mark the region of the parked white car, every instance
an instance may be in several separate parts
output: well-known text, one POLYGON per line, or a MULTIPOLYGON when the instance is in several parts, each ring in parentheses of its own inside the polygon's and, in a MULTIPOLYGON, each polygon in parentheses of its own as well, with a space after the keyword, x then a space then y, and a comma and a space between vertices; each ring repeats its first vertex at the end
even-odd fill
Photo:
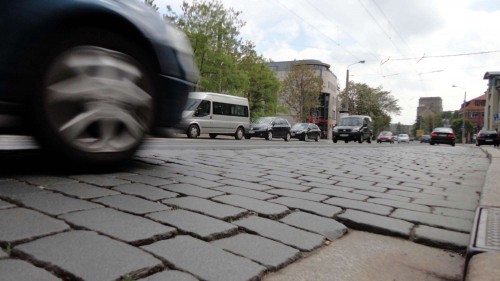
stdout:
POLYGON ((409 143, 410 139, 409 135, 407 134, 399 134, 397 138, 398 143, 402 143, 404 142, 409 143))

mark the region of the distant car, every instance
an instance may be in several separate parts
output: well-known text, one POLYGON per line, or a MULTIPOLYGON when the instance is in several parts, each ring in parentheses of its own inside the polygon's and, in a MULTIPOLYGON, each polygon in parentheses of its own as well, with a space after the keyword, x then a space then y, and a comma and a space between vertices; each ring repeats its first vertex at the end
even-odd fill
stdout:
POLYGON ((286 141, 289 141, 291 138, 291 127, 288 121, 285 119, 277 117, 260 117, 250 124, 250 129, 245 136, 246 139, 249 139, 253 137, 259 137, 264 138, 267 140, 271 140, 274 138, 282 138, 286 141))
POLYGON ((314 139, 317 143, 317 140, 318 142, 321 135, 321 131, 319 127, 315 124, 309 123, 295 123, 291 128, 291 137, 294 138, 304 141, 307 139, 314 139))
POLYGON ((388 131, 384 131, 380 132, 377 138, 377 143, 388 142, 392 144, 394 143, 393 136, 392 132, 388 131))
POLYGON ((339 124, 333 128, 332 133, 332 140, 335 144, 340 140, 344 140, 345 144, 351 141, 357 141, 362 144, 365 140, 369 143, 371 143, 372 135, 373 135, 372 128, 373 130, 372 120, 370 116, 358 115, 349 115, 341 118, 339 124))
POLYGON ((404 142, 409 143, 410 139, 409 135, 407 134, 399 134, 397 137, 397 139, 398 143, 402 143, 404 142))
POLYGON ((433 130, 431 134, 430 145, 441 144, 448 144, 454 146, 455 146, 455 142, 456 138, 452 128, 444 127, 438 127, 433 130))
POLYGON ((431 136, 429 135, 422 135, 420 138, 420 143, 429 143, 429 142, 431 138, 431 136))
POLYGON ((140 145, 145 135, 161 128, 171 127, 180 121, 190 91, 194 89, 199 78, 191 46, 186 36, 151 8, 140 1, 90 0, 24 0, 20 1, 2 1, 0 12, 0 33, 2 37, 0 48, 0 132, 33 135, 42 146, 64 160, 89 167, 104 166, 119 164, 133 155, 140 145))
POLYGON ((398 138, 397 140, 397 135, 393 135, 392 140, 393 138, 393 142, 397 142, 398 138))
POLYGON ((496 147, 498 147, 500 143, 499 135, 497 131, 491 130, 482 130, 477 134, 476 139, 476 146, 485 145, 492 145, 496 147))

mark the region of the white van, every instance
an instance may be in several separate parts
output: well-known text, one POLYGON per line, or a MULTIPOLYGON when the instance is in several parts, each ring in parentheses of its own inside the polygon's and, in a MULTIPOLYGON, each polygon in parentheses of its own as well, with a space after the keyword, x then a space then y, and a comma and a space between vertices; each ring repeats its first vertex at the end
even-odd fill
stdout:
POLYGON ((234 136, 236 140, 241 140, 245 134, 249 130, 250 122, 250 116, 248 99, 240 97, 222 94, 207 92, 191 92, 186 105, 181 122, 177 127, 180 131, 186 133, 189 138, 195 138, 202 134, 209 134, 210 138, 214 138, 218 135, 227 135, 234 136))

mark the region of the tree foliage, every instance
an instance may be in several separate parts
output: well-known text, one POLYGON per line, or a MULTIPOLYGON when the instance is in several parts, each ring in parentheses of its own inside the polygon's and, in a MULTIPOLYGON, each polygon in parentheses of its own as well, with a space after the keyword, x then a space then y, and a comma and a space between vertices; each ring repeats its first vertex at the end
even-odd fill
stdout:
POLYGON ((305 122, 310 115, 311 117, 311 110, 319 106, 319 98, 322 88, 323 82, 320 76, 308 65, 296 65, 291 67, 286 78, 282 81, 280 94, 283 101, 288 107, 290 110, 290 114, 294 116, 295 119, 305 122))
MULTIPOLYGON (((453 120, 451 127, 455 134, 457 143, 458 142, 462 142, 462 128, 463 122, 464 120, 460 118, 459 120, 458 118, 453 120)), ((470 135, 473 131, 473 125, 469 120, 465 119, 465 132, 464 132, 466 140, 470 139, 470 135)))
POLYGON ((159 7, 155 4, 155 0, 144 0, 147 5, 152 7, 154 10, 158 11, 159 9, 159 7))
POLYGON ((191 43, 201 78, 199 85, 199 90, 223 93, 247 97, 250 103, 252 116, 276 114, 276 96, 279 89, 279 82, 275 76, 274 72, 267 67, 267 62, 263 57, 256 54, 255 45, 250 41, 243 40, 240 35, 240 30, 246 23, 239 19, 241 12, 225 8, 220 0, 194 0, 192 1, 184 1, 181 5, 182 14, 177 14, 167 5, 167 18, 185 32, 191 43))
POLYGON ((399 114, 401 110, 397 100, 393 97, 389 91, 384 91, 381 86, 374 88, 371 87, 366 84, 362 83, 349 82, 349 88, 347 93, 345 89, 339 96, 344 103, 347 102, 350 115, 358 114, 356 115, 368 115, 373 118, 374 134, 378 134, 380 131, 390 129, 390 113, 399 114))

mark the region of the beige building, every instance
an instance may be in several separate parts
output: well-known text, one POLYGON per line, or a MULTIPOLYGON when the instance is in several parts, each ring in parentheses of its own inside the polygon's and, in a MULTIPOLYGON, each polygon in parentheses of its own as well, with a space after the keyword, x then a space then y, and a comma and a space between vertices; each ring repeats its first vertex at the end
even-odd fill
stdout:
MULTIPOLYGON (((338 99, 339 90, 336 76, 330 69, 330 65, 317 60, 296 60, 292 61, 271 62, 267 64, 276 74, 278 79, 281 81, 287 77, 288 73, 293 65, 310 65, 315 71, 323 80, 323 88, 320 95, 320 107, 317 108, 315 113, 310 116, 309 121, 318 125, 324 133, 321 137, 331 139, 333 126, 336 124, 338 115, 339 97, 338 99)), ((292 115, 279 115, 285 118, 292 124, 299 122, 293 118, 292 115)))
POLYGON ((495 72, 486 72, 483 78, 488 80, 488 88, 486 92, 486 102, 484 112, 484 129, 493 130, 500 130, 499 126, 500 118, 500 70, 495 72))
POLYGON ((438 114, 442 113, 443 109, 442 108, 442 98, 440 97, 421 97, 419 100, 419 104, 417 108, 417 117, 422 116, 426 114, 432 114, 430 113, 438 114))

